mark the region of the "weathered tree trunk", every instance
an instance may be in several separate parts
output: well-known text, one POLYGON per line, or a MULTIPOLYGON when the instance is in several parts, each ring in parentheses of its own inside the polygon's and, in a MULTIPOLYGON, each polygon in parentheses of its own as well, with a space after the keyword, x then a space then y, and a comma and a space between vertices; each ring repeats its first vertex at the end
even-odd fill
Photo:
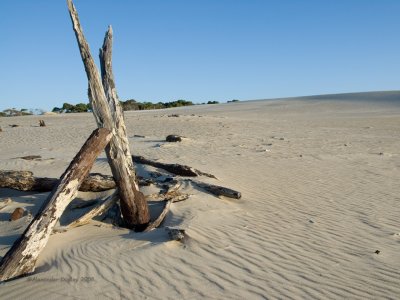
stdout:
MULTIPOLYGON (((8 188, 23 191, 35 191, 42 192, 51 191, 59 182, 59 178, 35 177, 32 172, 28 171, 16 171, 7 170, 3 171, 0 171, 0 188, 8 188)), ((105 175, 97 173, 92 173, 87 176, 80 187, 79 191, 87 192, 89 191, 94 192, 98 192, 108 190, 115 188, 115 182, 112 176, 105 175)))
POLYGON ((32 221, 21 237, 16 241, 0 262, 0 281, 4 281, 34 271, 36 261, 40 253, 46 245, 56 223, 64 210, 69 203, 76 195, 80 185, 91 169, 96 158, 109 142, 113 134, 107 129, 103 128, 95 130, 82 147, 62 176, 61 176, 59 185, 51 193, 37 215, 32 221))
POLYGON ((111 25, 110 25, 105 35, 103 45, 99 52, 99 56, 100 60, 102 81, 103 86, 117 132, 117 134, 120 138, 121 146, 126 158, 127 163, 132 173, 131 178, 135 184, 135 171, 132 160, 126 128, 124 120, 123 110, 117 95, 112 67, 112 49, 113 33, 111 25))
POLYGON ((90 52, 89 46, 84 37, 79 21, 77 12, 71 0, 68 0, 68 6, 73 26, 88 79, 89 86, 88 93, 98 127, 104 127, 112 130, 114 134, 106 151, 113 175, 119 190, 120 195, 121 211, 125 221, 129 227, 139 230, 145 228, 150 219, 148 207, 143 194, 138 190, 133 169, 133 163, 130 157, 127 157, 127 148, 129 151, 129 146, 127 143, 126 131, 125 126, 118 128, 124 124, 123 116, 118 113, 118 109, 115 105, 116 98, 112 97, 116 94, 112 73, 108 73, 107 68, 111 66, 111 43, 107 46, 109 34, 106 34, 104 56, 104 70, 103 78, 106 83, 106 87, 104 87, 101 81, 100 76, 90 52), (108 50, 110 54, 105 54, 108 50))

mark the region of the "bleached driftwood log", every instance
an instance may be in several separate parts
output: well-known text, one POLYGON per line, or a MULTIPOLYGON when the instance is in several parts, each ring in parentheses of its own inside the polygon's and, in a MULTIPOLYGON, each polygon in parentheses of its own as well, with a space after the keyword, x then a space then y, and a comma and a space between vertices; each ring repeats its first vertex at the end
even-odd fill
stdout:
POLYGON ((102 52, 102 65, 104 65, 103 80, 107 86, 103 86, 98 70, 90 53, 89 46, 83 34, 76 9, 71 0, 68 0, 68 7, 74 30, 89 83, 88 95, 98 127, 104 127, 110 129, 114 134, 106 151, 109 163, 120 194, 121 210, 124 219, 128 227, 140 230, 146 227, 150 219, 148 207, 144 195, 138 190, 133 169, 133 164, 129 151, 123 117, 117 103, 116 98, 115 85, 113 81, 113 75, 110 71, 111 65, 111 31, 107 32, 102 52))
POLYGON ((104 90, 110 109, 117 133, 120 138, 121 147, 126 158, 126 161, 132 173, 131 178, 135 184, 135 171, 132 160, 126 128, 124 120, 123 110, 117 95, 112 67, 112 49, 113 33, 111 25, 110 25, 105 35, 103 45, 99 52, 101 71, 102 82, 104 90))
POLYGON ((76 195, 80 185, 91 169, 96 158, 109 142, 113 134, 108 129, 102 128, 94 131, 82 147, 62 176, 61 176, 59 185, 49 196, 41 208, 39 212, 24 232, 2 259, 0 263, 0 281, 4 281, 21 275, 33 272, 35 268, 36 261, 40 253, 46 245, 49 238, 57 221, 68 204, 76 195))
MULTIPOLYGON (((39 177, 35 177, 32 172, 28 171, 16 171, 7 170, 3 171, 0 171, 0 188, 8 188, 23 191, 34 191, 43 192, 50 191, 59 183, 59 179, 55 178, 39 177)), ((115 184, 114 180, 112 176, 105 175, 97 173, 92 173, 87 176, 78 190, 85 192, 89 191, 94 192, 98 192, 108 190, 115 188, 115 184)))

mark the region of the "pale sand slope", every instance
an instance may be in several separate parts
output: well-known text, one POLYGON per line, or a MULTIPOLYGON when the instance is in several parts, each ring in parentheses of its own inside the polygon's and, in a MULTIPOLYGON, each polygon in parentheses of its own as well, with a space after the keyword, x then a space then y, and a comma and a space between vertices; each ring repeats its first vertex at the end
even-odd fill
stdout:
MULTIPOLYGON (((400 101, 400 92, 387 93, 335 95, 319 98, 245 102, 155 111, 127 112, 126 121, 133 153, 167 162, 179 162, 216 175, 220 180, 202 179, 241 190, 242 200, 219 199, 188 186, 184 190, 194 195, 189 200, 174 204, 163 226, 175 226, 186 229, 188 237, 184 244, 169 240, 163 228, 147 233, 135 233, 96 223, 53 235, 38 262, 37 274, 0 285, 0 299, 41 299, 50 298, 81 299, 250 299, 272 298, 289 299, 396 299, 400 293, 400 101), (161 141, 169 134, 179 134, 189 138, 180 144, 165 144, 161 141), (177 112, 181 117, 166 117, 177 112), (136 138, 134 134, 143 135, 147 138, 136 138)), ((48 126, 44 128, 34 127, 40 117, 0 118, 1 134, 0 169, 17 169, 32 170, 37 176, 60 176, 68 164, 95 126, 92 114, 42 116, 48 126), (44 161, 27 161, 12 158, 25 155, 43 155, 44 161), (9 128, 7 124, 21 124, 16 128, 9 128)), ((26 224, 26 219, 8 223, 9 214, 16 206, 25 205, 35 212, 47 194, 24 193, 1 189, 0 198, 11 196, 16 203, 0 212, 0 255, 4 255, 26 224)), ((104 154, 96 163, 94 171, 110 173, 104 154)), ((82 199, 94 198, 93 193, 80 193, 82 199)))

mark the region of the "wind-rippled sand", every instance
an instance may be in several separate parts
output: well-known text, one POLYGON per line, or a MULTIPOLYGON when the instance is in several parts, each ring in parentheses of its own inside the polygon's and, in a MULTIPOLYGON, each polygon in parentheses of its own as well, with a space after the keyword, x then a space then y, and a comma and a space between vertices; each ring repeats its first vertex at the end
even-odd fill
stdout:
MULTIPOLYGON (((54 298, 77 299, 294 299, 396 299, 400 293, 400 103, 400 92, 385 92, 263 101, 254 101, 154 111, 126 112, 126 120, 132 153, 165 162, 186 164, 216 176, 218 180, 206 178, 202 180, 240 190, 243 196, 240 200, 220 199, 207 194, 188 184, 183 189, 192 195, 188 200, 174 204, 162 227, 149 233, 135 233, 98 222, 52 235, 47 246, 40 256, 35 274, 0 285, 0 299, 33 299, 54 298), (179 227, 186 230, 187 238, 183 243, 170 241, 163 226, 179 227), (188 137, 181 143, 164 143, 165 138, 169 133, 188 137), (180 117, 167 117, 177 113, 180 117)), ((67 114, 53 116, 0 118, 1 134, 0 169, 31 170, 38 176, 59 177, 96 125, 92 114, 67 114), (42 161, 14 159, 26 155, 42 155, 42 161), (48 127, 36 127, 39 119, 44 119, 48 127), (20 124, 15 129, 7 124, 20 124)), ((27 224, 26 218, 12 222, 8 221, 9 215, 16 207, 23 206, 35 212, 47 195, 0 189, 0 198, 11 197, 14 203, 0 211, 0 256, 4 255, 27 224)), ((111 174, 104 153, 96 162, 93 171, 111 174)), ((79 193, 82 200, 98 198, 106 194, 79 193)))

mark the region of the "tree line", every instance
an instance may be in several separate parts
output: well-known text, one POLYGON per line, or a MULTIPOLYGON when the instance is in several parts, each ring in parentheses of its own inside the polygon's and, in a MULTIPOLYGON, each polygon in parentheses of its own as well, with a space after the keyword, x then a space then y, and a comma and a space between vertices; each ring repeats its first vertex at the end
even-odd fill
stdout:
MULTIPOLYGON (((156 103, 148 102, 139 102, 133 99, 130 99, 125 101, 120 101, 122 107, 124 111, 137 110, 144 110, 161 109, 178 107, 196 105, 191 101, 184 100, 182 99, 178 100, 169 102, 160 102, 156 103)), ((92 107, 90 103, 85 104, 85 103, 72 104, 68 103, 63 103, 62 107, 54 107, 51 112, 60 113, 73 113, 90 112, 92 111, 92 107)), ((37 109, 22 109, 11 108, 3 110, 0 114, 0 117, 25 116, 28 115, 34 115, 43 114, 45 110, 37 109)), ((207 104, 219 104, 219 101, 207 101, 209 102, 201 103, 202 105, 207 104)), ((236 102, 240 100, 232 100, 227 103, 236 102)))
MULTIPOLYGON (((160 109, 171 108, 196 105, 191 101, 184 100, 182 99, 178 100, 169 102, 160 102, 156 103, 148 102, 139 102, 133 99, 129 99, 125 101, 119 101, 124 111, 137 110, 145 110, 160 109)), ((52 111, 59 113, 72 113, 87 112, 91 112, 92 110, 91 104, 79 103, 75 105, 67 103, 64 103, 62 107, 54 107, 52 111)), ((206 103, 201 104, 218 104, 218 101, 209 101, 206 103)), ((236 102, 240 100, 238 100, 227 101, 230 102, 236 102)))

